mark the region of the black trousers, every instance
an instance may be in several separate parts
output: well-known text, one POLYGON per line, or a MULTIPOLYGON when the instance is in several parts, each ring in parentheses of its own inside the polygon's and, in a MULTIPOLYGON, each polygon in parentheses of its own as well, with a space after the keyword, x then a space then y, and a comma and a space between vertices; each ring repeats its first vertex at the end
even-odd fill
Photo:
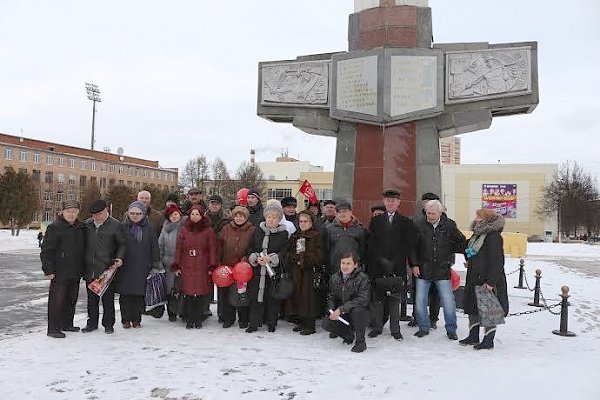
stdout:
POLYGON ((373 322, 372 326, 374 330, 382 331, 386 319, 385 310, 389 315, 389 323, 390 331, 392 334, 400 332, 400 304, 399 295, 391 295, 378 300, 376 299, 372 302, 371 307, 373 311, 373 322))
POLYGON ((120 307, 121 319, 122 323, 131 322, 141 322, 142 312, 144 308, 144 304, 145 296, 137 295, 133 295, 121 294, 119 297, 119 303, 120 307))
POLYGON ((221 308, 223 322, 228 323, 228 322, 233 323, 236 319, 236 311, 239 324, 248 324, 250 315, 250 306, 236 307, 232 306, 227 299, 224 299, 221 308))
POLYGON ((206 307, 206 304, 210 304, 211 298, 212 300, 212 295, 203 295, 201 296, 186 296, 184 301, 184 305, 185 313, 187 316, 187 322, 193 323, 197 323, 202 322, 204 311, 206 307))
POLYGON ((262 303, 260 303, 255 299, 251 300, 249 320, 249 326, 256 328, 261 325, 263 321, 266 321, 269 326, 276 326, 278 318, 278 314, 280 310, 282 301, 274 299, 269 296, 266 289, 262 303))
POLYGON ((109 286, 101 298, 88 288, 87 290, 87 310, 88 314, 87 327, 98 328, 99 312, 99 306, 101 300, 102 302, 103 310, 102 325, 106 328, 113 328, 115 321, 115 306, 114 304, 115 280, 109 286))
POLYGON ((338 320, 334 321, 330 320, 327 315, 323 318, 321 326, 326 331, 334 333, 343 338, 347 338, 354 332, 357 342, 365 342, 365 332, 370 320, 370 316, 368 308, 364 307, 355 307, 347 314, 342 314, 341 317, 351 324, 349 327, 338 320))
POLYGON ((48 306, 48 333, 58 332, 62 329, 73 327, 73 320, 75 312, 76 303, 78 298, 80 279, 64 280, 57 281, 55 278, 50 283, 49 289, 48 306))
MULTIPOLYGON (((431 285, 429 293, 429 314, 431 322, 436 322, 439 320, 440 304, 440 299, 436 289, 435 285, 431 285)), ((411 296, 413 301, 413 307, 412 316, 416 321, 416 309, 415 305, 416 293, 416 279, 417 278, 413 277, 412 282, 412 291, 413 295, 411 296)))

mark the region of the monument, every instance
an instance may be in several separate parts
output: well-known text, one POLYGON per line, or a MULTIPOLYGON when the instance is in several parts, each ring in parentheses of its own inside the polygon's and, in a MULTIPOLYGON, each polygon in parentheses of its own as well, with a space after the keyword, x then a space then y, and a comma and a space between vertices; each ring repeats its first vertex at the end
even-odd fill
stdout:
POLYGON ((383 188, 397 188, 402 190, 401 211, 406 215, 414 215, 417 202, 423 192, 441 193, 439 138, 490 128, 492 117, 531 113, 539 102, 537 75, 537 42, 507 43, 503 44, 469 43, 432 44, 431 10, 427 0, 355 0, 355 12, 349 17, 348 52, 341 52, 301 56, 294 60, 266 62, 259 63, 258 115, 275 122, 285 122, 311 134, 331 136, 337 138, 333 193, 335 199, 352 199, 355 214, 363 221, 369 221, 370 206, 380 202, 383 188))

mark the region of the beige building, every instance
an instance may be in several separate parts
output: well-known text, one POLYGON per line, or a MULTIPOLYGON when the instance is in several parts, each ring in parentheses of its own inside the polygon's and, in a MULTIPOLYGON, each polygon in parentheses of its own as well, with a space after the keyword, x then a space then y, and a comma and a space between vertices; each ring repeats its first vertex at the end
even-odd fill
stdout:
POLYGON ((63 200, 80 199, 81 194, 91 183, 96 183, 103 194, 110 186, 121 184, 126 185, 134 189, 140 189, 146 185, 154 185, 159 189, 177 190, 178 184, 178 170, 174 168, 161 168, 158 162, 108 152, 98 151, 4 134, 0 134, 0 171, 4 172, 6 168, 12 167, 16 172, 22 171, 32 175, 40 196, 40 210, 33 224, 52 221, 63 200))
POLYGON ((544 187, 552 181, 554 174, 558 168, 558 164, 464 164, 462 165, 442 165, 442 180, 443 192, 441 197, 450 218, 455 219, 460 229, 468 230, 477 209, 484 208, 491 208, 504 215, 506 219, 505 231, 522 233, 542 239, 548 234, 557 237, 557 220, 545 221, 541 219, 536 212, 544 196, 544 187))
POLYGON ((458 137, 449 137, 440 139, 440 151, 441 163, 445 165, 451 164, 452 165, 457 165, 461 163, 461 139, 458 137))

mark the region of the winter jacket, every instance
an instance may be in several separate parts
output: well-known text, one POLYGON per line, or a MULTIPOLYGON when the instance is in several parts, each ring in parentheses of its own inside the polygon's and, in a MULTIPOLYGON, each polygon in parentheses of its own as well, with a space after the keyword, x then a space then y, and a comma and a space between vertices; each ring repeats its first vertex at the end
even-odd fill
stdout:
POLYGON ((249 212, 249 222, 253 225, 258 228, 261 222, 265 220, 263 213, 263 207, 261 202, 260 202, 255 206, 247 206, 247 208, 249 212))
POLYGON ((55 274, 55 280, 60 281, 80 279, 83 273, 85 266, 85 226, 80 221, 76 220, 72 225, 65 220, 61 215, 56 220, 47 227, 46 235, 43 241, 41 249, 40 258, 42 262, 42 269, 45 275, 55 274))
POLYGON ((160 234, 163 224, 165 220, 165 215, 161 212, 150 207, 147 210, 147 217, 149 221, 155 232, 157 238, 160 234))
POLYGON ((250 222, 247 222, 241 226, 236 225, 234 221, 232 221, 225 225, 219 234, 219 238, 221 243, 221 251, 219 257, 220 263, 226 265, 233 267, 235 264, 247 256, 249 246, 254 233, 256 229, 250 222))
POLYGON ((457 227, 455 222, 443 213, 436 228, 426 220, 420 220, 417 224, 417 229, 419 233, 419 240, 417 256, 417 263, 420 268, 421 279, 430 280, 449 280, 451 275, 450 267, 454 264, 454 253, 464 253, 466 245, 466 239, 457 227))
POLYGON ((168 220, 165 220, 162 230, 158 239, 159 249, 161 257, 162 265, 166 272, 166 277, 167 291, 169 294, 174 285, 174 273, 171 267, 174 263, 177 240, 177 238, 181 229, 187 218, 187 216, 183 216, 181 220, 178 222, 173 223, 168 220))
POLYGON ((505 259, 503 249, 503 239, 501 235, 504 225, 504 219, 502 217, 492 222, 484 222, 476 227, 474 223, 472 227, 475 236, 479 233, 487 233, 482 246, 474 257, 470 258, 467 262, 467 274, 465 286, 464 301, 464 312, 467 314, 477 314, 478 312, 475 294, 475 286, 480 285, 487 284, 494 287, 499 301, 507 315, 509 307, 506 278, 504 268, 505 259))
POLYGON ((328 310, 334 311, 339 307, 341 314, 349 313, 354 307, 368 307, 371 295, 371 287, 369 277, 357 268, 351 274, 345 282, 341 272, 334 273, 330 278, 329 291, 327 297, 327 304, 328 310))
POLYGON ((86 233, 86 249, 84 279, 90 281, 98 277, 108 266, 112 264, 115 258, 123 259, 126 249, 126 240, 122 225, 119 221, 112 217, 108 216, 107 220, 97 229, 92 217, 85 221, 86 233))
POLYGON ((141 230, 141 242, 129 232, 133 224, 129 219, 123 223, 123 227, 127 243, 127 247, 123 261, 123 265, 117 270, 116 281, 117 283, 116 292, 122 294, 144 296, 146 289, 146 279, 153 268, 162 269, 157 239, 154 229, 148 219, 144 218, 138 225, 141 230))
POLYGON ((195 223, 188 219, 185 223, 178 236, 175 255, 175 259, 172 267, 173 271, 181 270, 182 284, 182 292, 189 296, 207 295, 213 293, 213 285, 210 273, 217 263, 217 251, 216 236, 207 218, 202 218, 199 222, 195 223))
POLYGON ((213 213, 209 211, 206 212, 205 215, 209 220, 212 228, 217 236, 222 229, 222 228, 228 224, 232 220, 227 217, 221 208, 218 213, 213 213))
POLYGON ((323 243, 324 245, 324 254, 329 255, 329 270, 331 274, 339 271, 341 258, 342 254, 348 251, 353 251, 359 259, 359 265, 364 265, 366 253, 367 231, 353 215, 352 219, 346 227, 336 218, 324 231, 323 243))
POLYGON ((396 212, 390 224, 387 212, 376 217, 371 220, 369 236, 367 247, 367 273, 372 280, 386 276, 392 276, 405 277, 407 263, 411 266, 416 265, 416 251, 418 240, 418 233, 412 221, 408 218, 396 212))
POLYGON ((305 232, 298 231, 292 235, 288 252, 286 258, 286 264, 292 273, 294 288, 291 311, 289 309, 289 314, 293 315, 298 314, 301 318, 308 317, 313 317, 321 313, 317 309, 317 301, 316 294, 313 288, 313 267, 322 265, 323 261, 322 244, 321 236, 318 230, 311 229, 305 232), (304 251, 298 252, 300 248, 299 242, 304 241, 304 251))

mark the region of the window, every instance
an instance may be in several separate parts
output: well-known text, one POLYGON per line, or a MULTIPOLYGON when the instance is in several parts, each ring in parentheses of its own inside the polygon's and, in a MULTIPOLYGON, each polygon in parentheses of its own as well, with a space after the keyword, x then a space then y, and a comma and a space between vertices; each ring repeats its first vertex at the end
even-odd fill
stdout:
POLYGON ((268 189, 268 198, 271 199, 275 199, 280 200, 284 198, 285 197, 291 197, 292 195, 292 189, 268 189))
POLYGON ((84 170, 86 169, 86 160, 81 160, 81 169, 84 170))
POLYGON ((62 202, 64 199, 64 193, 62 192, 57 192, 56 195, 56 201, 58 202, 62 202))
POLYGON ((75 192, 71 191, 70 190, 67 196, 68 200, 77 200, 77 197, 75 192))
POLYGON ((25 162, 29 161, 28 160, 28 153, 29 152, 21 150, 23 151, 20 151, 20 161, 25 162))
POLYGON ((100 180, 100 188, 105 188, 106 186, 106 179, 105 177, 101 177, 100 180))
POLYGON ((4 153, 4 158, 8 160, 12 160, 13 158, 13 152, 12 148, 10 148, 6 147, 4 153))
POLYGON ((136 168, 135 171, 135 176, 138 177, 140 176, 140 172, 139 168, 136 168))
POLYGON ((27 174, 28 170, 25 168, 19 168, 18 171, 20 173, 27 174))
POLYGON ((97 178, 93 176, 91 177, 90 178, 90 184, 97 184, 97 178))
POLYGON ((46 154, 46 164, 49 165, 53 165, 53 159, 52 155, 48 154, 47 156, 46 154))
POLYGON ((91 164, 91 169, 92 171, 96 171, 96 162, 93 161, 89 164, 91 164))
POLYGON ((45 191, 44 192, 44 200, 47 201, 51 201, 52 199, 52 195, 53 195, 52 191, 47 190, 45 191))
POLYGON ((331 189, 315 189, 315 191, 317 198, 321 200, 325 200, 332 199, 333 197, 333 190, 331 189))
POLYGON ((53 172, 49 171, 46 171, 45 174, 45 183, 51 184, 53 181, 53 172))
POLYGON ((58 159, 58 163, 60 167, 64 167, 65 165, 65 158, 63 157, 59 157, 58 159))
POLYGON ((64 184, 65 180, 65 176, 66 175, 58 173, 60 174, 57 175, 57 183, 60 184, 64 184))
POLYGON ((76 176, 74 175, 69 175, 69 179, 68 181, 69 185, 74 185, 76 180, 76 176))
POLYGON ((143 175, 146 179, 148 176, 148 170, 144 170, 143 173, 143 175))
POLYGON ((110 173, 115 173, 115 165, 111 164, 110 167, 110 173))
POLYGON ((107 165, 105 163, 101 163, 100 166, 100 171, 104 173, 108 172, 107 171, 107 165))
POLYGON ((32 172, 32 178, 34 181, 35 182, 40 182, 41 176, 40 170, 35 170, 35 168, 32 172))
POLYGON ((50 209, 46 209, 44 212, 44 222, 52 222, 52 210, 50 209))
POLYGON ((40 153, 34 153, 34 162, 35 164, 39 164, 40 163, 40 159, 41 157, 40 153))
POLYGON ((118 182, 119 182, 119 185, 124 185, 124 180, 120 179, 118 182))
POLYGON ((115 186, 115 179, 112 179, 112 177, 109 181, 109 185, 110 187, 115 186))
POLYGON ((133 173, 133 167, 128 167, 128 176, 131 176, 133 173))
POLYGON ((85 187, 86 185, 86 176, 82 176, 84 175, 80 176, 80 187, 85 187))
POLYGON ((71 159, 69 160, 70 168, 74 169, 75 167, 76 162, 75 159, 71 159))
POLYGON ((118 169, 118 174, 123 174, 124 172, 124 168, 123 166, 119 166, 118 169))
POLYGON ((157 179, 161 180, 160 179, 162 178, 162 174, 159 170, 156 174, 157 179))

